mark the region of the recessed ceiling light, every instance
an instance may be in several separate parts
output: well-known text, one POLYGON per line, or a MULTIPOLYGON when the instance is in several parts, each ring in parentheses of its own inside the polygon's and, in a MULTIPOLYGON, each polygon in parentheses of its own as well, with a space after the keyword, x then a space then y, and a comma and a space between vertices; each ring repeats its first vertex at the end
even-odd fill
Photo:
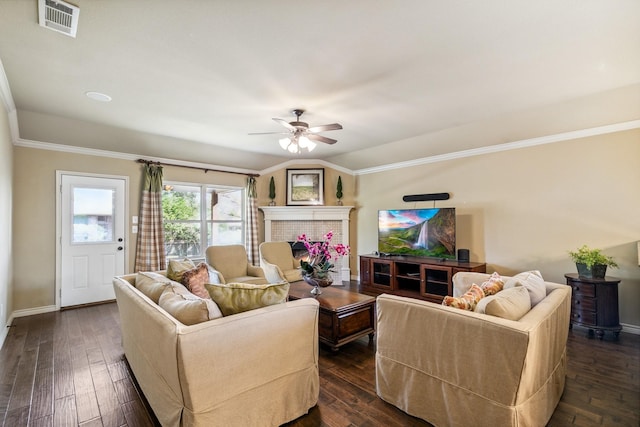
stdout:
POLYGON ((91 99, 102 102, 109 102, 113 99, 110 96, 103 93, 92 91, 90 91, 85 93, 86 96, 91 99))

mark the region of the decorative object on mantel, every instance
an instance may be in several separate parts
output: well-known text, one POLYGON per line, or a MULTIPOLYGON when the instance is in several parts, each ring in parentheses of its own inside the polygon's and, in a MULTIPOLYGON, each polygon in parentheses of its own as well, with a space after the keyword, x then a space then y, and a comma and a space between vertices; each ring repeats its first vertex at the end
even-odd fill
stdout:
POLYGON ((300 205, 298 206, 311 205, 324 205, 324 168, 316 169, 286 169, 287 179, 287 199, 286 204, 291 206, 300 205))
POLYGON ((269 204, 269 206, 275 206, 275 202, 274 200, 276 196, 275 187, 274 177, 273 176, 270 178, 269 187, 269 197, 271 200, 269 204))
POLYGON ((619 266, 612 257, 602 254, 600 249, 590 249, 586 244, 574 251, 568 251, 571 258, 576 264, 578 274, 580 278, 597 279, 604 279, 606 273, 607 267, 615 268, 619 266))
POLYGON ((341 206, 343 205, 342 198, 343 197, 342 184, 341 176, 339 176, 338 179, 337 183, 337 187, 336 196, 338 200, 337 203, 337 205, 341 206))
POLYGON ((330 245, 333 237, 333 232, 329 231, 324 237, 322 241, 311 243, 306 234, 298 235, 298 241, 303 243, 308 252, 308 261, 301 260, 301 268, 303 280, 314 288, 309 292, 313 295, 319 295, 323 292, 318 288, 330 286, 333 282, 333 279, 330 274, 334 265, 331 261, 332 258, 336 258, 340 256, 348 256, 350 247, 343 244, 330 245), (331 253, 332 249, 336 253, 335 257, 331 253))

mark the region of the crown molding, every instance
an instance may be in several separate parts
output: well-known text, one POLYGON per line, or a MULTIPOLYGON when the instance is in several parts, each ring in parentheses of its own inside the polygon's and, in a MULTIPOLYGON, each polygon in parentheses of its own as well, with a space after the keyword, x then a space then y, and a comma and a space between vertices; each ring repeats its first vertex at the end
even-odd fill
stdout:
POLYGON ((469 157, 512 150, 565 141, 640 128, 640 119, 631 121, 580 130, 516 141, 500 144, 427 157, 417 159, 409 161, 390 164, 375 167, 359 169, 355 171, 355 175, 364 175, 415 166, 469 157))
POLYGON ((22 147, 70 153, 84 155, 103 157, 135 161, 141 158, 155 162, 166 163, 170 163, 174 165, 200 168, 207 169, 214 169, 225 172, 229 172, 245 174, 260 174, 255 170, 245 169, 219 165, 187 161, 158 157, 148 156, 97 149, 43 142, 18 138, 14 141, 14 145, 22 147))
POLYGON ((319 164, 333 169, 350 175, 355 175, 354 171, 331 163, 323 160, 317 159, 297 159, 295 160, 289 160, 284 162, 265 169, 260 171, 260 175, 265 175, 280 170, 289 166, 298 166, 302 164, 310 164, 317 165, 319 164))

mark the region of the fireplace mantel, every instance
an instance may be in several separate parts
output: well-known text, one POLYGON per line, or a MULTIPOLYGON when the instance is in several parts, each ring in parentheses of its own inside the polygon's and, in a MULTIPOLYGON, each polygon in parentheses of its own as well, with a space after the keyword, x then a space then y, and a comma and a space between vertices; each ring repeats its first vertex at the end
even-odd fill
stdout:
MULTIPOLYGON (((264 221, 265 241, 295 241, 300 234, 307 234, 311 240, 320 240, 327 231, 334 231, 334 244, 339 243, 349 246, 349 215, 354 206, 262 206, 258 208, 264 213, 264 221)), ((350 277, 349 262, 339 266, 339 274, 342 281, 348 281, 350 277)))

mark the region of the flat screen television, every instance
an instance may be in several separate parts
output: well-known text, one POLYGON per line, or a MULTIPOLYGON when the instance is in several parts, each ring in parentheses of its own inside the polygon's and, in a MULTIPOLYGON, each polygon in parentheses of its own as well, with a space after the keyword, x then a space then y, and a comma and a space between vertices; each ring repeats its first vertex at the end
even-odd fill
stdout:
POLYGON ((452 259, 456 259, 456 225, 455 208, 426 208, 418 209, 378 210, 378 251, 382 254, 452 259))

